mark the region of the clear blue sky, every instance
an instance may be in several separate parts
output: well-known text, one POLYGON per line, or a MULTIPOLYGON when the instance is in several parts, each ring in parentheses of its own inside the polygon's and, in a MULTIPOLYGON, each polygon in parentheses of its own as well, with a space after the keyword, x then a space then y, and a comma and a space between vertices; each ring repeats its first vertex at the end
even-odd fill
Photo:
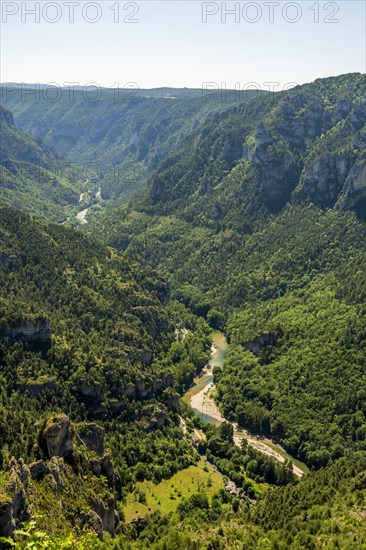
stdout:
MULTIPOLYGON (((321 77, 356 71, 365 72, 365 2, 349 0, 334 2, 311 1, 285 2, 279 0, 272 2, 239 2, 240 13, 228 16, 225 23, 220 1, 207 3, 193 0, 137 1, 133 3, 104 0, 99 2, 79 0, 71 7, 63 0, 39 2, 40 22, 35 22, 35 16, 27 13, 23 6, 32 9, 37 2, 26 2, 1 0, 1 81, 57 83, 78 82, 83 85, 92 81, 107 87, 117 82, 122 86, 127 82, 136 82, 140 88, 164 86, 189 87, 201 87, 202 82, 226 83, 227 88, 233 88, 238 81, 243 88, 248 82, 255 82, 264 88, 264 82, 279 82, 282 86, 289 82, 302 83, 321 77), (203 23, 203 12, 216 12, 207 16, 207 22, 203 23), (123 18, 136 19, 136 23, 123 22, 123 18), (74 12, 74 22, 70 22, 72 8, 74 12), (118 17, 117 6, 119 6, 119 23, 113 20, 118 17), (133 6, 138 5, 138 13, 128 16, 137 9, 133 6), (325 22, 325 18, 339 22, 325 22)), ((227 9, 233 8, 236 2, 226 2, 227 9)))

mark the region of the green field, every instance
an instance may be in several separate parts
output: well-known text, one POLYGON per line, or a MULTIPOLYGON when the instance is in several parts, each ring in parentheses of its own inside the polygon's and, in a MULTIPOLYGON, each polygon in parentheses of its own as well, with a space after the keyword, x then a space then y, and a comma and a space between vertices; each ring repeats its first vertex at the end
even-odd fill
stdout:
POLYGON ((124 509, 126 522, 129 522, 136 518, 143 517, 157 510, 164 514, 174 511, 183 497, 188 497, 199 491, 207 495, 209 498, 220 489, 224 487, 224 481, 222 476, 214 471, 211 465, 206 465, 203 461, 199 461, 196 466, 191 466, 177 473, 171 478, 156 485, 151 481, 146 481, 137 483, 137 487, 134 493, 130 493, 127 497, 127 504, 124 509), (139 498, 141 491, 146 495, 146 504, 143 504, 139 498))

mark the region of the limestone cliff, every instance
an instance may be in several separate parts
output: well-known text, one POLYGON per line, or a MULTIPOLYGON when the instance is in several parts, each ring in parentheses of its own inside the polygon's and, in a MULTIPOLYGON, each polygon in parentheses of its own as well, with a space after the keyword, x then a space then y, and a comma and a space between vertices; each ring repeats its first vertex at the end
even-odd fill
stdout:
POLYGON ((116 500, 114 492, 114 469, 109 455, 104 452, 104 430, 95 424, 84 424, 78 425, 79 434, 71 424, 69 419, 64 413, 47 419, 40 431, 38 443, 39 449, 39 460, 26 466, 22 459, 12 459, 10 466, 9 480, 0 492, 0 536, 12 536, 15 530, 24 522, 35 516, 54 521, 58 525, 66 525, 71 529, 92 528, 100 538, 105 530, 114 536, 119 519, 116 510, 116 500))

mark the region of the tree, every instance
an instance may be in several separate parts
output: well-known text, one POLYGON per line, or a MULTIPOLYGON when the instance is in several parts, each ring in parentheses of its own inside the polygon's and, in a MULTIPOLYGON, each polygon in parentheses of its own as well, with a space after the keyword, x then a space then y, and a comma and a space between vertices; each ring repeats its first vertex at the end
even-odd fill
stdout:
POLYGON ((232 423, 224 422, 220 425, 219 430, 219 434, 221 439, 228 442, 228 443, 232 444, 234 443, 233 434, 234 436, 234 431, 232 423))

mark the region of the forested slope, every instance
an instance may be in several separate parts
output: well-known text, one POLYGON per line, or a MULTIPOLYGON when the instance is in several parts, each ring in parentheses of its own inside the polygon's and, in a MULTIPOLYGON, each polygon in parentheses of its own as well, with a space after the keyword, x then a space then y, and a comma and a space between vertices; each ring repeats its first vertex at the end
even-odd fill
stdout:
MULTIPOLYGON (((0 534, 12 535, 20 523, 26 522, 26 542, 48 541, 47 546, 79 543, 81 548, 104 547, 97 539, 117 534, 120 545, 125 539, 133 541, 139 537, 124 521, 122 503, 127 494, 134 490, 138 481, 150 480, 157 483, 196 463, 199 457, 181 427, 178 415, 179 393, 184 391, 207 362, 211 344, 210 327, 180 304, 169 300, 169 287, 148 265, 134 259, 129 253, 122 254, 73 230, 36 221, 4 204, 0 209, 0 371, 1 392, 0 423, 0 534)), ((282 485, 294 480, 290 469, 246 446, 240 451, 233 443, 232 434, 211 429, 206 439, 211 460, 254 497, 257 493, 257 481, 282 485)), ((233 501, 224 494, 217 494, 214 500, 218 505, 233 501)), ((189 430, 193 430, 195 423, 191 418, 189 430)), ((19 543, 23 536, 15 534, 19 543)))
POLYGON ((50 146, 44 145, 41 141, 37 141, 15 126, 12 113, 0 106, 0 200, 8 203, 41 219, 63 222, 79 201, 79 195, 82 188, 82 173, 78 170, 59 158, 50 146))
MULTIPOLYGON (((0 360, 1 395, 0 416, 0 469, 6 472, 12 455, 28 462, 42 458, 37 442, 41 425, 55 415, 67 413, 74 423, 98 422, 105 432, 106 444, 111 451, 116 470, 115 489, 119 498, 131 487, 137 477, 160 480, 195 461, 190 446, 184 441, 173 417, 178 405, 177 389, 182 389, 207 361, 210 340, 208 326, 178 305, 169 304, 169 291, 165 282, 155 273, 128 255, 123 256, 99 243, 88 239, 76 231, 37 222, 9 207, 2 205, 0 209, 0 360), (176 342, 175 328, 183 325, 192 332, 182 343, 176 342), (169 352, 174 343, 174 352, 169 352)), ((70 522, 69 527, 81 522, 83 507, 70 522)), ((66 436, 64 425, 59 436, 61 449, 66 436)))
POLYGON ((119 209, 96 223, 94 231, 113 245, 142 255, 169 276, 176 296, 196 312, 207 317, 215 327, 225 326, 233 345, 223 372, 217 374, 218 398, 226 414, 255 430, 270 434, 313 467, 318 467, 352 449, 364 449, 365 397, 362 393, 365 364, 365 307, 361 267, 365 261, 366 232, 364 223, 366 188, 365 130, 366 114, 364 75, 352 74, 317 81, 271 97, 256 99, 201 126, 168 157, 161 170, 151 177, 149 190, 136 199, 127 209, 119 209))
POLYGON ((195 549, 206 550, 216 548, 226 550, 246 548, 251 549, 279 549, 287 550, 308 549, 317 550, 322 548, 354 550, 363 549, 366 542, 365 522, 364 521, 366 466, 365 458, 347 460, 341 459, 333 465, 309 476, 298 484, 267 491, 256 507, 251 507, 250 511, 240 508, 235 512, 236 505, 228 497, 215 500, 211 506, 205 505, 204 501, 192 498, 179 508, 179 514, 172 515, 169 522, 156 516, 152 518, 140 535, 140 539, 132 548, 149 548, 156 549, 173 548, 191 550, 195 549))
MULTIPOLYGON (((32 544, 51 548, 203 549, 278 549, 363 548, 366 544, 364 523, 366 430, 365 357, 366 296, 365 155, 365 75, 353 74, 317 81, 274 96, 261 97, 207 119, 193 130, 186 110, 169 112, 172 124, 176 115, 183 133, 172 143, 166 134, 161 143, 147 132, 147 141, 158 149, 142 152, 143 134, 137 133, 137 148, 129 159, 161 168, 149 178, 149 187, 126 207, 103 211, 87 231, 115 248, 63 227, 37 222, 7 206, 0 207, 0 523, 16 503, 21 511, 10 526, 25 522, 28 536, 18 535, 19 548, 32 544), (178 400, 208 360, 211 342, 209 326, 225 330, 229 344, 223 370, 215 369, 216 401, 228 419, 277 440, 309 466, 311 473, 296 481, 287 462, 283 466, 246 445, 234 446, 232 425, 205 426, 178 400), (199 453, 205 456, 206 474, 214 467, 237 484, 234 492, 212 489, 212 479, 194 489, 193 478, 184 480, 192 494, 182 497, 171 477, 197 462, 199 453), (133 493, 136 505, 149 501, 163 511, 154 485, 149 496, 140 488, 147 479, 157 484, 165 479, 170 482, 169 512, 152 512, 129 523, 124 521, 123 504, 133 493), (197 452, 189 443, 196 437, 197 452), (33 516, 37 524, 26 523, 33 516)), ((117 128, 120 139, 113 162, 124 156, 126 134, 117 128)), ((50 139, 52 132, 46 114, 42 131, 50 139)), ((107 155, 110 136, 99 136, 107 155)), ((60 145, 71 148, 71 141, 61 139, 60 145)), ((194 101, 187 90, 182 97, 194 101)))
MULTIPOLYGON (((102 198, 125 202, 139 190, 145 187, 148 174, 158 167, 168 154, 173 149, 197 126, 217 113, 228 110, 237 100, 237 93, 198 90, 165 88, 153 90, 140 90, 136 84, 131 83, 125 88, 108 89, 92 86, 55 88, 44 86, 32 87, 2 85, 1 90, 4 107, 13 111, 18 125, 31 135, 53 146, 58 153, 69 161, 92 169, 101 181, 102 198)), ((242 96, 244 101, 256 96, 258 92, 250 90, 242 96)))

